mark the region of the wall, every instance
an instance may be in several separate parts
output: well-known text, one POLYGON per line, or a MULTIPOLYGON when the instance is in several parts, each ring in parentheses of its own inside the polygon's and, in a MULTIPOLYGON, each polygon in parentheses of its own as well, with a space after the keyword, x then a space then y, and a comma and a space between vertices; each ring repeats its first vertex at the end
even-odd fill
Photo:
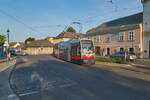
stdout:
POLYGON ((150 32, 150 0, 146 0, 143 4, 144 11, 143 12, 143 16, 144 28, 144 32, 150 32))
POLYGON ((150 32, 144 32, 144 46, 143 44, 144 48, 144 58, 150 58, 150 53, 149 55, 150 51, 149 53, 150 46, 149 44, 150 42, 150 32))
POLYGON ((150 41, 150 0, 145 0, 145 2, 143 2, 143 9, 144 7, 143 16, 143 46, 144 50, 142 51, 144 51, 143 56, 143 58, 150 58, 149 50, 150 52, 149 48, 150 49, 149 43, 150 41))
POLYGON ((24 51, 26 52, 30 55, 34 55, 47 54, 52 54, 53 52, 53 48, 51 47, 46 47, 42 48, 38 47, 38 48, 31 47, 29 48, 28 48, 24 51))

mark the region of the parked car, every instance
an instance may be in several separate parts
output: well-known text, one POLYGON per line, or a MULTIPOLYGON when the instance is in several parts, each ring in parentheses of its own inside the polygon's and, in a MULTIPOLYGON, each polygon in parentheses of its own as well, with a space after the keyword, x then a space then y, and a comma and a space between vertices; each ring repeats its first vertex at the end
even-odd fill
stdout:
MULTIPOLYGON (((111 55, 110 57, 115 58, 124 58, 125 56, 125 52, 118 52, 116 53, 111 55)), ((132 60, 138 59, 137 58, 137 56, 133 53, 131 53, 127 52, 127 59, 132 60)))
POLYGON ((11 55, 15 55, 16 51, 17 50, 11 49, 9 51, 11 55))
POLYGON ((14 54, 17 56, 24 56, 28 55, 26 52, 22 51, 18 51, 14 54))

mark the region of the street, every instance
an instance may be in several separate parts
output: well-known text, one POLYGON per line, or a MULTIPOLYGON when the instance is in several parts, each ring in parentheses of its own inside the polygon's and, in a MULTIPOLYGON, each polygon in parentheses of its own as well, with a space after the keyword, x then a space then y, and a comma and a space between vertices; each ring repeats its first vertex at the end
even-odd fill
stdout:
POLYGON ((14 71, 11 76, 10 83, 11 83, 11 87, 15 93, 19 96, 21 100, 149 100, 150 98, 150 69, 141 69, 129 70, 129 68, 120 66, 122 67, 121 68, 106 66, 98 65, 90 66, 82 65, 82 66, 63 61, 59 59, 53 57, 49 55, 40 55, 36 56, 30 56, 18 57, 17 60, 16 67, 14 71))

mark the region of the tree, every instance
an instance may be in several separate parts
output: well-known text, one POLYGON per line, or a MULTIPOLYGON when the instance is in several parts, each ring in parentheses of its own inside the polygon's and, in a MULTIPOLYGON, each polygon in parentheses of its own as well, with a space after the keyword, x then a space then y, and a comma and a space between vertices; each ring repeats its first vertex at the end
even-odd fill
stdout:
POLYGON ((4 35, 0 35, 0 46, 1 46, 5 43, 6 39, 6 36, 4 35))
POLYGON ((67 32, 71 32, 76 33, 76 30, 72 27, 68 27, 66 31, 67 32))
POLYGON ((35 38, 30 37, 25 40, 25 44, 29 43, 27 42, 35 41, 35 38))

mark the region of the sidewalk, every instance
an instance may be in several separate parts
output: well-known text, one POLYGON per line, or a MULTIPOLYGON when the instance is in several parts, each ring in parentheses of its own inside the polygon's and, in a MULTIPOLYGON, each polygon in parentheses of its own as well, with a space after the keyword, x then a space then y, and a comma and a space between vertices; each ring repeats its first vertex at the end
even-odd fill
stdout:
POLYGON ((95 65, 103 65, 115 67, 121 67, 122 66, 127 67, 131 66, 130 67, 142 68, 146 69, 150 69, 150 59, 137 59, 137 60, 133 62, 129 62, 128 64, 122 64, 112 63, 102 62, 96 61, 95 65))
POLYGON ((130 64, 135 67, 141 68, 150 69, 150 59, 138 59, 134 62, 131 62, 130 64))
POLYGON ((4 62, 6 59, 5 57, 0 57, 0 63, 4 62))
POLYGON ((12 61, 0 63, 0 100, 20 100, 18 98, 13 92, 10 87, 9 82, 9 76, 14 66, 13 66, 16 62, 16 60, 12 60, 12 61))
POLYGON ((96 61, 95 65, 104 65, 114 67, 122 67, 120 66, 128 67, 132 65, 127 64, 122 64, 112 63, 102 62, 96 61))

